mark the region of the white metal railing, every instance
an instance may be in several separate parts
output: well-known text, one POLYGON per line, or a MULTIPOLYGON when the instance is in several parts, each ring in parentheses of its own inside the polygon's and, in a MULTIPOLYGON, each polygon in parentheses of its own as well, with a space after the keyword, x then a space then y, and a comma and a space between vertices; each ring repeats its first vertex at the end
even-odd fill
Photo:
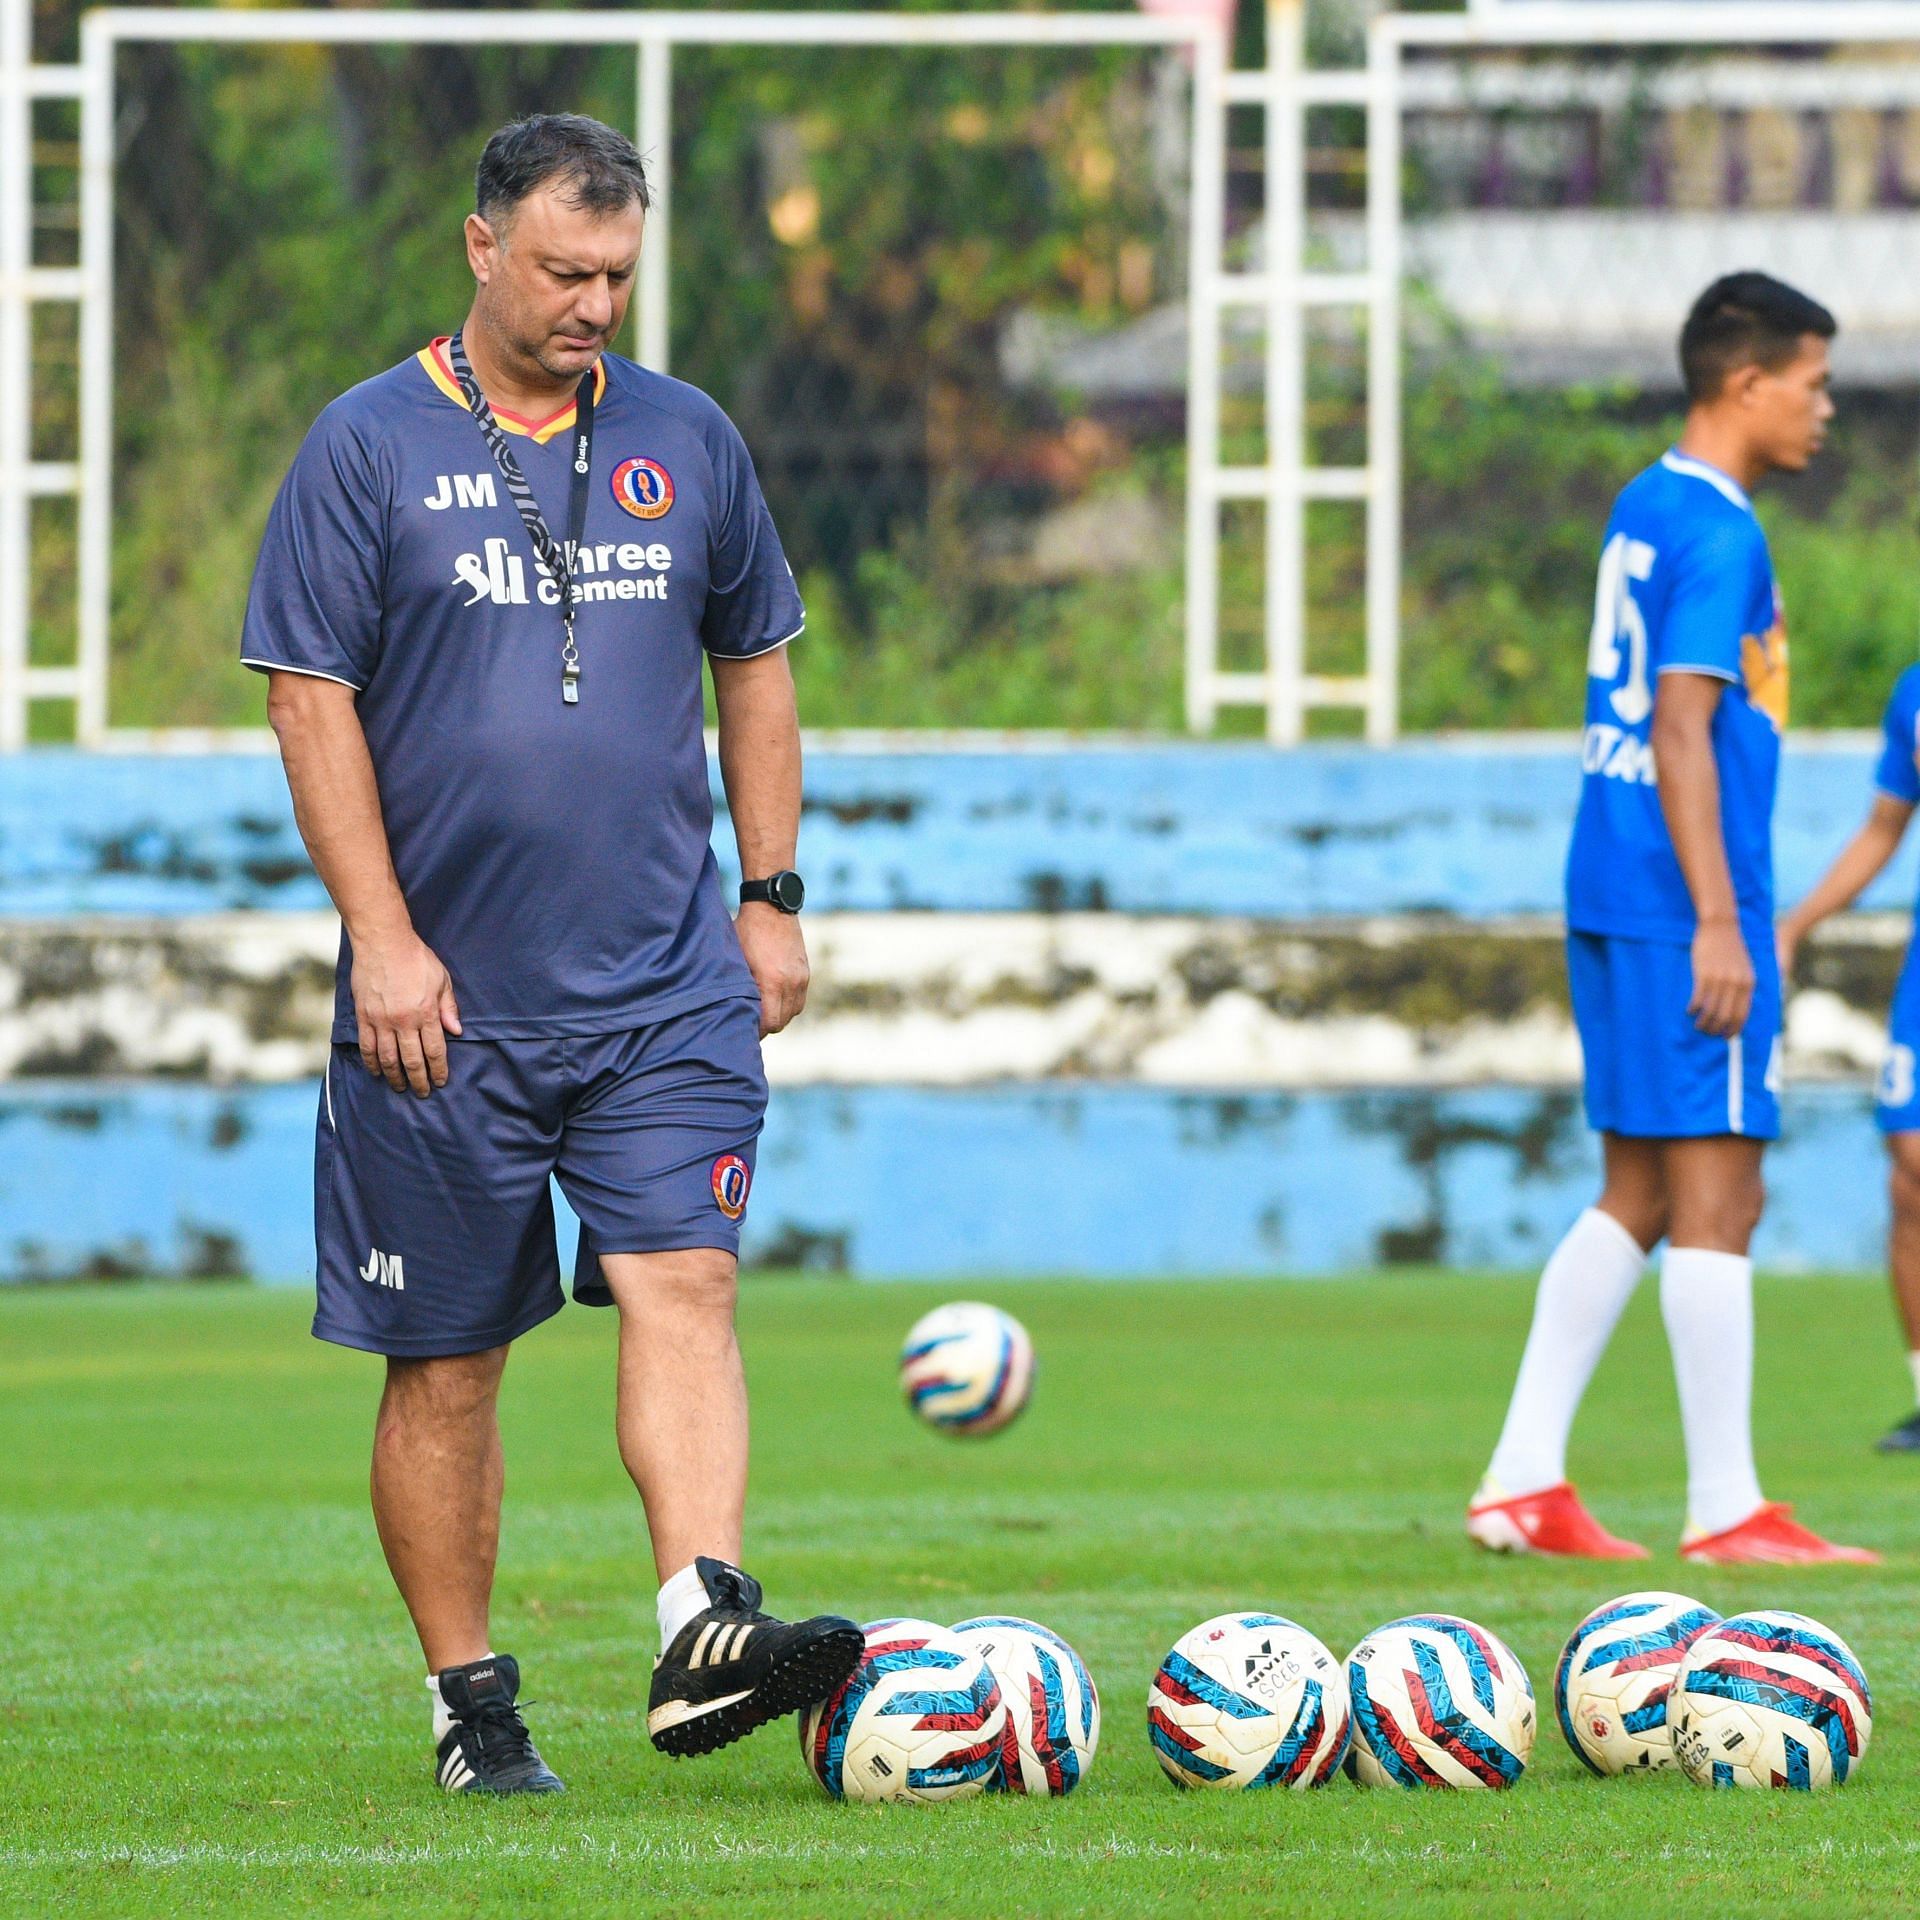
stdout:
MULTIPOLYGON (((645 363, 664 368, 668 353, 671 66, 674 45, 953 47, 1184 47, 1193 63, 1191 199, 1193 273, 1189 293, 1189 468, 1195 472, 1217 468, 1218 377, 1217 306, 1201 298, 1218 283, 1224 214, 1223 46, 1203 19, 1119 12, 922 14, 640 11, 612 13, 108 7, 84 15, 78 67, 36 67, 30 56, 30 0, 0 0, 0 468, 0 749, 24 743, 30 701, 47 696, 74 699, 81 745, 199 747, 239 738, 216 729, 144 731, 111 727, 107 712, 113 463, 113 333, 114 55, 122 43, 159 41, 240 44, 588 44, 635 48, 638 134, 658 193, 636 292, 637 351, 645 363), (77 663, 67 668, 27 667, 29 498, 55 489, 78 492, 79 597, 77 663), (31 98, 76 97, 82 104, 81 266, 75 272, 31 269, 31 98), (35 467, 27 458, 32 395, 28 341, 32 305, 49 299, 76 302, 81 314, 81 422, 78 460, 35 467)), ((1211 657, 1216 643, 1218 540, 1201 540, 1190 514, 1189 553, 1198 552, 1206 580, 1188 583, 1188 660, 1211 657)))
POLYGON ((1373 21, 1365 69, 1317 71, 1304 66, 1304 0, 1269 0, 1267 66, 1229 71, 1221 42, 1203 20, 1117 12, 981 14, 402 11, 106 8, 85 15, 78 66, 34 64, 28 0, 0 0, 0 751, 23 744, 33 700, 74 701, 80 742, 98 747, 262 744, 227 730, 138 731, 110 726, 107 706, 113 391, 114 53, 123 42, 597 44, 635 49, 638 141, 651 160, 657 197, 636 295, 636 349, 643 362, 664 368, 668 355, 671 89, 673 46, 1179 46, 1192 55, 1184 704, 1191 728, 1204 733, 1229 706, 1260 710, 1276 744, 1302 739, 1315 708, 1359 709, 1372 742, 1397 733, 1401 572, 1401 132, 1407 111, 1625 100, 1627 86, 1720 105, 1893 106, 1920 100, 1920 64, 1811 62, 1786 71, 1735 58, 1699 75, 1581 73, 1569 64, 1463 62, 1498 49, 1663 46, 1729 50, 1777 45, 1920 45, 1920 8, 1910 0, 1841 0, 1814 8, 1768 0, 1495 0, 1462 14, 1384 15, 1373 21), (1340 678, 1310 671, 1305 598, 1307 506, 1332 499, 1365 507, 1365 671, 1340 678), (1366 110, 1365 262, 1342 272, 1310 271, 1303 258, 1306 111, 1331 104, 1366 110), (1354 467, 1310 464, 1304 410, 1307 314, 1336 306, 1366 313, 1366 458, 1354 467), (81 266, 39 268, 32 256, 31 116, 36 99, 76 99, 82 107, 81 266), (32 667, 27 633, 32 502, 77 494, 80 576, 76 663, 32 667), (32 459, 31 317, 40 302, 74 302, 81 315, 81 434, 76 459, 32 459), (1221 519, 1225 507, 1244 500, 1264 507, 1263 660, 1251 671, 1221 665, 1221 519), (1224 272, 1226 111, 1233 104, 1263 108, 1268 248, 1259 272, 1224 272), (1236 310, 1265 320, 1265 454, 1259 465, 1226 465, 1220 457, 1224 322, 1236 310), (1407 66, 1408 49, 1463 57, 1407 66))

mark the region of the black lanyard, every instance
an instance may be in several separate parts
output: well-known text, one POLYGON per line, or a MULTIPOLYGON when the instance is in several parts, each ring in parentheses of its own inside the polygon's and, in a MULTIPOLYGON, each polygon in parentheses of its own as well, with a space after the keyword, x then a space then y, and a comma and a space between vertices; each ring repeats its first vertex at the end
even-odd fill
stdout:
POLYGON ((562 657, 562 693, 565 704, 577 704, 580 666, 573 633, 578 594, 572 567, 584 537, 589 492, 594 418, 595 369, 589 369, 576 395, 575 453, 570 493, 568 542, 564 551, 554 539, 533 493, 470 367, 459 331, 449 342, 449 358, 470 410, 488 444, 537 556, 556 581, 564 626, 562 657))

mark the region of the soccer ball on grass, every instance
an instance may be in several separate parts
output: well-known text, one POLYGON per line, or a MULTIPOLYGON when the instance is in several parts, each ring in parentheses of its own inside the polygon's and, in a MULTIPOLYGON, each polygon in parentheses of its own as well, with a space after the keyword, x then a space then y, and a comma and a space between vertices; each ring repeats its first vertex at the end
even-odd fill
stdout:
POLYGON ((853 1673, 825 1700, 808 1709, 799 1722, 800 1751, 817 1781, 831 1797, 860 1801, 900 1800, 930 1802, 966 1797, 984 1791, 1003 1762, 1008 1715, 997 1684, 979 1653, 933 1622, 891 1618, 865 1626, 865 1650, 853 1673))
POLYGON ((1872 1700, 1864 1670, 1846 1643, 1820 1623, 1793 1611, 1753 1611, 1721 1621, 1694 1639, 1674 1683, 1667 1710, 1673 1748, 1679 1766, 1700 1786, 1816 1790, 1847 1781, 1865 1756, 1872 1729, 1872 1700))
POLYGON ((1268 1612, 1224 1614, 1195 1627, 1177 1642, 1153 1677, 1148 1698, 1148 1735, 1164 1772, 1179 1787, 1310 1789, 1324 1784, 1338 1770, 1349 1740, 1348 1688, 1339 1661, 1305 1628, 1268 1612))
POLYGON ((1644 1591, 1625 1594, 1593 1610, 1575 1629, 1560 1657, 1554 1680, 1554 1702, 1559 1725, 1572 1750, 1590 1770, 1602 1777, 1675 1765, 1666 1719, 1670 1689, 1691 1644, 1721 1617, 1697 1601, 1668 1591, 1644 1591))
POLYGON ((1347 1762, 1348 1773, 1363 1786, 1506 1788, 1520 1777, 1530 1757, 1537 1724, 1532 1684, 1512 1651, 1483 1627, 1457 1616, 1436 1613, 1404 1617, 1373 1630, 1350 1654, 1347 1665, 1355 1732, 1347 1762))
POLYGON ((908 1333, 900 1358, 900 1382, 911 1409, 932 1426, 956 1435, 981 1436, 1004 1428, 1024 1409, 1030 1396, 1035 1368, 1033 1346, 1020 1322, 990 1305, 962 1302, 942 1306, 920 1319, 908 1333))
POLYGON ((955 1637, 978 1652, 993 1674, 1007 1708, 1008 1734, 1002 1766, 990 1785, 997 1790, 1049 1798, 1067 1794, 1085 1779, 1098 1746, 1101 1722, 1099 1696, 1090 1675, 1071 1645, 1045 1627, 1018 1616, 985 1616, 958 1623, 952 1630, 955 1637))

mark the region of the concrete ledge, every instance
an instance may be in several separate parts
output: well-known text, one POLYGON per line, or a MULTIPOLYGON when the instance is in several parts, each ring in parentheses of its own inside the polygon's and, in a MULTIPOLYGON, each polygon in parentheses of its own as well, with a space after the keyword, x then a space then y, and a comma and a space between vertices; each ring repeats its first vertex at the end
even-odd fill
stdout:
MULTIPOLYGON (((948 1086, 1055 1080, 1121 1081, 1172 1087, 1283 1088, 1577 1085, 1581 1060, 1567 1005, 1562 936, 1555 922, 1537 917, 1476 923, 1410 918, 1272 921, 1229 917, 927 913, 810 915, 815 981, 807 1014, 766 1049, 776 1085, 913 1083, 948 1086)), ((116 1075, 271 1083, 319 1076, 327 1047, 337 924, 330 913, 0 921, 0 1081, 116 1075)), ((1865 1079, 1879 1064, 1886 1009, 1905 947, 1905 915, 1848 920, 1810 948, 1790 1013, 1788 1067, 1794 1078, 1865 1079)))

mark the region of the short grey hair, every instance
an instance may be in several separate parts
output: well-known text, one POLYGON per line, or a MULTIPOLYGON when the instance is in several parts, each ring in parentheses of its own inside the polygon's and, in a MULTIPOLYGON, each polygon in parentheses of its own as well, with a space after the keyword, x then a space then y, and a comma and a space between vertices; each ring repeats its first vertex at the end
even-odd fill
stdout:
POLYGON ((487 142, 476 171, 475 200, 478 215, 496 227, 531 193, 555 181, 564 182, 563 197, 574 207, 595 215, 617 214, 636 202, 645 211, 652 201, 643 161, 627 136, 594 118, 572 114, 539 114, 501 127, 487 142))

